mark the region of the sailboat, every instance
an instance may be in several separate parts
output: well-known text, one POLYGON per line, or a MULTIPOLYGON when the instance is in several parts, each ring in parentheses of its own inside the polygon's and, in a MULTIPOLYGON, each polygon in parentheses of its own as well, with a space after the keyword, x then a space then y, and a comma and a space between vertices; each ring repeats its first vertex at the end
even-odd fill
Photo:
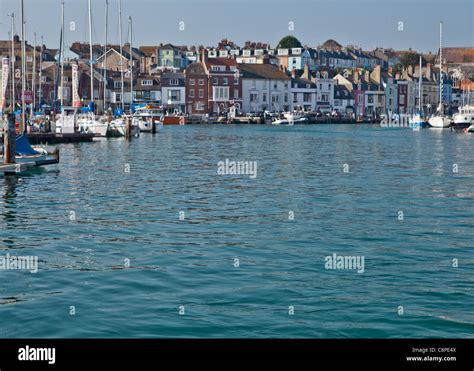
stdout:
POLYGON ((422 93, 422 57, 420 54, 419 63, 419 70, 418 93, 418 112, 411 117, 410 116, 409 123, 410 125, 413 129, 427 127, 428 123, 424 118, 423 116, 422 93))
MULTIPOLYGON (((91 0, 88 0, 89 34, 90 56, 90 85, 91 103, 88 110, 86 109, 80 112, 81 103, 78 92, 79 71, 76 63, 72 63, 72 83, 73 107, 65 107, 63 103, 63 90, 62 86, 63 80, 63 73, 61 73, 61 96, 62 110, 56 122, 56 133, 75 133, 77 129, 81 133, 91 133, 97 136, 106 136, 109 129, 108 123, 99 121, 96 118, 94 112, 93 69, 92 29, 91 0)), ((61 54, 61 69, 63 72, 64 64, 64 37, 62 37, 61 54)), ((62 14, 61 31, 64 36, 64 2, 62 2, 62 14)))
POLYGON ((442 59, 442 22, 440 22, 440 33, 439 37, 440 43, 440 49, 439 58, 440 62, 439 67, 440 71, 439 84, 439 104, 437 110, 437 114, 429 119, 429 125, 434 128, 446 128, 450 127, 451 123, 451 119, 445 116, 444 112, 443 97, 443 82, 442 59))

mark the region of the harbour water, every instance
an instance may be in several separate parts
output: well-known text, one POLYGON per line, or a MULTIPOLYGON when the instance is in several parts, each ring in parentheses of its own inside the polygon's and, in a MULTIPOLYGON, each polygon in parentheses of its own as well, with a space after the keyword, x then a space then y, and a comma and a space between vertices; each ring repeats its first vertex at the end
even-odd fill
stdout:
POLYGON ((21 176, 0 178, 0 255, 38 256, 38 273, 0 269, 0 338, 45 337, 165 337, 222 338, 298 337, 315 338, 474 337, 474 136, 437 130, 388 129, 373 125, 253 126, 202 125, 166 127, 158 135, 143 135, 130 141, 121 138, 103 139, 98 142, 60 145, 61 164, 21 176), (258 162, 258 173, 254 179, 246 175, 217 175, 217 162, 226 160, 258 162), (365 257, 364 272, 325 269, 325 258, 334 254, 365 257))

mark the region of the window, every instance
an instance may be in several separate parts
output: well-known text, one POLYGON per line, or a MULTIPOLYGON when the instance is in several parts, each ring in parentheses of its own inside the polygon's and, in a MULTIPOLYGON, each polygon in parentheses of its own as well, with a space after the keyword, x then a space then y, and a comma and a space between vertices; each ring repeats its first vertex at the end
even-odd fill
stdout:
POLYGON ((204 79, 199 79, 198 82, 199 85, 203 86, 204 84, 204 79))
POLYGON ((272 98, 272 102, 274 103, 278 103, 279 101, 279 95, 273 95, 272 98))
POLYGON ((224 78, 223 79, 223 85, 228 85, 228 78, 226 77, 224 78))
POLYGON ((153 84, 153 80, 141 80, 141 85, 144 86, 152 86, 153 84))
POLYGON ((374 102, 373 95, 368 95, 368 102, 369 104, 374 102))
MULTIPOLYGON (((288 87, 288 82, 285 81, 284 84, 284 88, 287 89, 288 87)), ((276 85, 275 84, 275 86, 276 86, 276 85)))
POLYGON ((278 89, 276 88, 278 87, 277 82, 274 82, 274 89, 278 89))
POLYGON ((199 98, 204 98, 204 89, 199 89, 199 98))
POLYGON ((116 102, 120 102, 121 100, 121 93, 115 93, 115 98, 116 102))
POLYGON ((229 98, 229 88, 225 87, 213 87, 213 100, 228 100, 229 98))
POLYGON ((41 82, 47 82, 47 76, 41 76, 41 82))
POLYGON ((311 93, 304 93, 303 96, 303 101, 306 102, 311 102, 311 93))
POLYGON ((190 85, 193 86, 195 85, 195 79, 190 79, 189 82, 190 85))
POLYGON ((172 86, 178 86, 179 84, 179 80, 177 79, 170 79, 169 84, 172 86))
POLYGON ((234 77, 234 85, 238 85, 239 83, 239 78, 238 77, 234 77))
POLYGON ((180 100, 181 94, 180 90, 168 90, 168 99, 172 101, 178 101, 180 100))
POLYGON ((239 90, 238 89, 234 89, 234 98, 239 98, 239 90))
POLYGON ((218 85, 218 79, 219 78, 215 77, 213 79, 213 85, 218 85))
POLYGON ((189 98, 194 98, 195 96, 195 90, 193 89, 192 88, 189 92, 189 98))
POLYGON ((267 102, 267 94, 265 93, 263 93, 262 98, 262 102, 267 102))
POLYGON ((199 101, 200 102, 196 102, 195 107, 195 108, 197 111, 201 111, 204 110, 204 103, 199 101))
POLYGON ((256 93, 250 93, 250 102, 258 102, 258 94, 256 93))
POLYGON ((29 55, 29 56, 26 57, 26 61, 29 62, 33 62, 33 57, 29 55))
POLYGON ((121 81, 115 81, 114 84, 114 88, 121 88, 122 86, 122 85, 121 81))

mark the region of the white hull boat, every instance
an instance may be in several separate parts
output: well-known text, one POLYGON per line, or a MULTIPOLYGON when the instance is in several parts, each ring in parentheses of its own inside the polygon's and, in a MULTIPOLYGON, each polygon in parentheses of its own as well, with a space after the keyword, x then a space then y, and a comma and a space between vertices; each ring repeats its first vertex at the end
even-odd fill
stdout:
POLYGON ((474 125, 474 106, 470 105, 466 105, 464 106, 459 108, 459 112, 454 115, 453 116, 453 124, 458 127, 469 127, 473 125, 474 125))
POLYGON ((449 128, 451 125, 451 119, 447 118, 449 117, 441 116, 435 116, 431 118, 430 118, 428 122, 431 127, 434 128, 449 128))

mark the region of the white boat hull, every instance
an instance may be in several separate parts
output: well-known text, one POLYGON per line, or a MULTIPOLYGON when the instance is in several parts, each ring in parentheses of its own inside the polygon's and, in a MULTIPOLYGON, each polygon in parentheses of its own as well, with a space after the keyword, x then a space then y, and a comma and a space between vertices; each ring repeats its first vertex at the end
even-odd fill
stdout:
POLYGON ((451 126, 451 121, 449 118, 441 116, 437 116, 430 118, 428 122, 431 127, 436 128, 447 128, 451 126))
POLYGON ((81 132, 89 133, 93 133, 96 136, 105 137, 107 134, 109 127, 108 123, 103 123, 96 121, 92 122, 79 123, 79 128, 81 132))

